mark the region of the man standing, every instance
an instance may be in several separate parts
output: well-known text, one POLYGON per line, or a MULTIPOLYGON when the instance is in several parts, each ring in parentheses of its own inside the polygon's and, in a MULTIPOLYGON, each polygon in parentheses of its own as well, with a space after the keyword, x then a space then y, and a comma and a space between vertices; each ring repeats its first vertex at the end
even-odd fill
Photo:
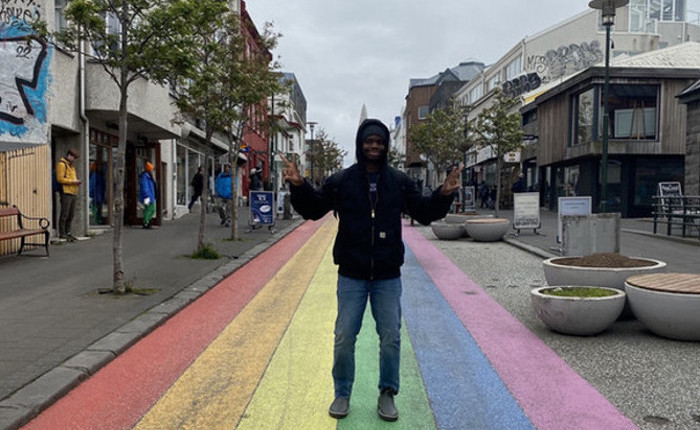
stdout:
POLYGON ((356 164, 331 176, 320 189, 316 189, 300 175, 295 159, 290 162, 280 153, 284 163, 283 180, 290 182, 291 204, 306 219, 319 219, 332 210, 338 214, 339 226, 333 250, 334 262, 339 265, 337 287, 337 315, 335 330, 333 374, 335 397, 328 411, 333 418, 344 418, 348 413, 355 372, 355 342, 360 329, 368 298, 380 340, 380 363, 378 413, 381 419, 392 421, 398 419, 398 411, 395 406, 394 397, 399 391, 400 338, 401 316, 400 296, 402 291, 400 269, 404 261, 404 247, 401 235, 401 213, 406 213, 425 225, 446 215, 453 200, 453 194, 460 186, 459 180, 461 168, 452 170, 441 187, 428 196, 422 196, 415 184, 406 174, 389 166, 387 162, 390 135, 386 126, 377 119, 367 119, 361 123, 356 136, 356 164))
POLYGON ((524 175, 523 173, 520 173, 517 181, 515 182, 511 188, 512 193, 518 193, 525 192, 526 190, 526 185, 524 175))
POLYGON ((156 211, 156 186, 153 174, 154 166, 147 160, 145 164, 145 169, 140 176, 140 201, 144 204, 143 219, 143 228, 148 229, 152 229, 151 222, 155 215, 156 211))
POLYGON ((75 237, 71 234, 71 226, 74 215, 77 196, 81 180, 78 179, 74 163, 79 156, 77 152, 69 148, 65 157, 61 158, 56 167, 56 179, 59 185, 61 207, 59 221, 59 237, 64 240, 75 241, 75 237))

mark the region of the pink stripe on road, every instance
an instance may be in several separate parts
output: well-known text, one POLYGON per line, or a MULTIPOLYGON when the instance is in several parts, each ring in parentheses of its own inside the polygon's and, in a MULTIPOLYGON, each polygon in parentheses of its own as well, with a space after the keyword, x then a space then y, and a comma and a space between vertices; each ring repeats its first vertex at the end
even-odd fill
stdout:
POLYGON ((421 264, 491 363, 495 370, 536 427, 542 430, 561 430, 567 428, 580 430, 623 429, 638 429, 636 425, 621 413, 601 394, 562 360, 557 354, 507 311, 415 229, 404 225, 404 239, 421 264), (476 294, 465 294, 466 290, 476 294))

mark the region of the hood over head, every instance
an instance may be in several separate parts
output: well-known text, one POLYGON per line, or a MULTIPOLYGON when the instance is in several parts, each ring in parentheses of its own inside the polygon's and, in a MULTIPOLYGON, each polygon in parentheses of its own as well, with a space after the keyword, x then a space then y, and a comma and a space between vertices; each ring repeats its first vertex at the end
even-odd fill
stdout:
POLYGON ((377 119, 365 119, 359 126, 356 137, 356 157, 359 164, 364 166, 366 164, 366 160, 362 150, 363 141, 370 135, 377 135, 383 139, 386 147, 386 151, 384 155, 383 164, 386 165, 388 160, 388 156, 390 139, 390 133, 386 125, 377 119))

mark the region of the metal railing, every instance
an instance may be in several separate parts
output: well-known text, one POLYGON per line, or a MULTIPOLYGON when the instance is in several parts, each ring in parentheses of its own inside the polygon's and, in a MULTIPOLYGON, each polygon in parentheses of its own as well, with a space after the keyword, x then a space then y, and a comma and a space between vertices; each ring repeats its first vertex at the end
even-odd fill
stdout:
POLYGON ((700 196, 653 196, 653 233, 657 234, 657 224, 667 224, 667 235, 672 235, 674 228, 679 229, 682 237, 690 236, 695 232, 700 240, 700 196))

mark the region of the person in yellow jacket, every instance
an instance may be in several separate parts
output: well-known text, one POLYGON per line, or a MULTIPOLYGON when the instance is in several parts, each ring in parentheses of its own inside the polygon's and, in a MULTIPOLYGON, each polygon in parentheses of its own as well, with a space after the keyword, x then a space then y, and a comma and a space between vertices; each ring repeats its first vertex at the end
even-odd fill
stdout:
POLYGON ((75 238, 71 232, 71 226, 74 215, 78 191, 82 181, 78 179, 74 163, 79 156, 77 152, 70 148, 65 156, 58 163, 56 169, 56 179, 59 184, 61 209, 59 220, 59 234, 60 238, 74 242, 75 238))

